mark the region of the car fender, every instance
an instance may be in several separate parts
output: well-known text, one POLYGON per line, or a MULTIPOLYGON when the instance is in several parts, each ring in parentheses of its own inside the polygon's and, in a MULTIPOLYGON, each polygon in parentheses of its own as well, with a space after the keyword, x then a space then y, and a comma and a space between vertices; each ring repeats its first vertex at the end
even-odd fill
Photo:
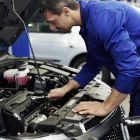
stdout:
POLYGON ((68 52, 67 58, 65 62, 65 65, 70 66, 71 62, 78 56, 82 55, 83 54, 87 54, 87 51, 83 49, 81 49, 78 51, 79 50, 72 48, 74 49, 69 49, 68 52))
POLYGON ((71 30, 71 35, 70 33, 68 38, 69 44, 69 46, 67 54, 67 58, 65 62, 65 65, 70 66, 70 64, 75 57, 81 54, 87 53, 87 51, 85 43, 81 36, 79 35, 80 27, 74 26, 71 30))

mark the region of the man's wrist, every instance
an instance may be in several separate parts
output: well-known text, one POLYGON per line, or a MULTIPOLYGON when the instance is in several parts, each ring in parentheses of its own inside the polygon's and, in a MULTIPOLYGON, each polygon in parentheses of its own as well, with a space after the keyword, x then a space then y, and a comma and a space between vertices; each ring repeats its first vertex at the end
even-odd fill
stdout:
POLYGON ((64 92, 66 93, 70 91, 71 90, 68 85, 65 85, 63 88, 64 92))
POLYGON ((108 114, 112 111, 108 105, 107 105, 106 101, 104 102, 103 103, 105 112, 107 113, 105 114, 108 114))
POLYGON ((71 90, 76 88, 80 86, 79 83, 78 84, 75 80, 71 80, 70 82, 63 87, 65 91, 69 92, 71 90))

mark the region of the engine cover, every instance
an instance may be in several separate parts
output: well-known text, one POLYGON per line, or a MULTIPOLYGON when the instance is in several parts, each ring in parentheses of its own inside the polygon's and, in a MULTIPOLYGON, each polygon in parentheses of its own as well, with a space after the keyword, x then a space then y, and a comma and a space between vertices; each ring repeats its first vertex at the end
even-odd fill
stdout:
POLYGON ((38 123, 38 126, 42 131, 47 132, 61 132, 71 137, 80 137, 84 135, 82 134, 88 134, 88 132, 92 131, 92 135, 97 138, 99 138, 106 134, 109 130, 110 132, 110 126, 116 125, 120 120, 122 116, 121 115, 121 111, 120 107, 119 107, 115 109, 110 113, 106 116, 102 117, 89 115, 82 115, 73 113, 72 110, 76 105, 82 101, 93 101, 104 102, 107 93, 105 91, 109 92, 109 89, 107 90, 108 87, 96 82, 91 83, 85 88, 86 90, 81 91, 77 94, 63 106, 60 110, 49 116, 47 120, 43 121, 38 123))
POLYGON ((25 125, 26 127, 28 123, 29 122, 34 118, 45 108, 47 113, 48 105, 47 103, 44 103, 44 96, 40 97, 33 96, 34 93, 32 92, 26 91, 22 91, 20 92, 19 92, 7 100, 3 104, 1 107, 1 112, 3 120, 5 124, 6 128, 11 135, 17 135, 18 133, 22 133, 26 129, 25 125))

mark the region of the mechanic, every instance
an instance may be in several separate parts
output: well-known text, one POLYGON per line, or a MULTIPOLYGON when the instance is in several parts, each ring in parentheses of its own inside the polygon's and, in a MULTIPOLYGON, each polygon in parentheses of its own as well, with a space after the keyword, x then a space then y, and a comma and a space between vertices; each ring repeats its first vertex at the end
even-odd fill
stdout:
POLYGON ((65 33, 69 31, 73 26, 81 26, 80 34, 83 38, 85 42, 88 51, 86 63, 80 71, 68 84, 61 88, 51 90, 48 95, 49 101, 54 101, 63 96, 72 89, 80 87, 84 88, 98 73, 101 69, 101 66, 105 66, 111 72, 112 72, 116 79, 113 89, 110 95, 104 103, 96 102, 82 102, 78 104, 74 109, 73 107, 73 112, 81 114, 91 114, 99 116, 104 116, 111 112, 115 108, 122 103, 129 94, 131 95, 130 104, 130 111, 129 115, 132 116, 140 115, 140 78, 140 18, 140 13, 128 5, 121 2, 113 1, 80 1, 78 2, 74 0, 41 0, 39 6, 39 10, 43 15, 44 19, 50 26, 51 30, 57 29, 65 33))

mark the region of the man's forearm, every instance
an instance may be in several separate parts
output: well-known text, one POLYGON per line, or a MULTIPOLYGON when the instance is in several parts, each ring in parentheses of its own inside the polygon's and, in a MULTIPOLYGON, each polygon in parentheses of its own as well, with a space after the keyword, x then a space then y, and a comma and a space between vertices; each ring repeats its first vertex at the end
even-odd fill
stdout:
POLYGON ((73 89, 80 87, 80 84, 74 80, 71 80, 70 82, 63 87, 66 92, 68 92, 73 89))
POLYGON ((124 101, 128 95, 129 94, 125 94, 118 92, 114 87, 110 95, 104 103, 105 110, 109 113, 110 112, 114 109, 124 101))

